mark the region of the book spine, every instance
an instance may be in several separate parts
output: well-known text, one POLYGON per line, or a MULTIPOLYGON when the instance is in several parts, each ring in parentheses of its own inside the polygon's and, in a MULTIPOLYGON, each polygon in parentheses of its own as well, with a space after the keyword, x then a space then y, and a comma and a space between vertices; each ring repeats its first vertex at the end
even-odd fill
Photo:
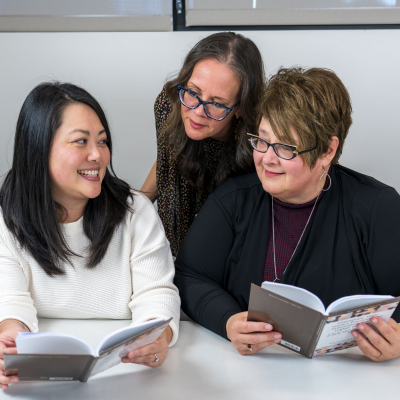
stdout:
POLYGON ((310 343, 307 349, 306 356, 308 358, 312 359, 314 352, 325 325, 327 317, 326 315, 320 314, 319 324, 317 324, 318 328, 315 331, 310 341, 310 343))
POLYGON ((80 382, 87 382, 94 368, 97 363, 98 359, 98 357, 95 357, 91 356, 88 361, 79 379, 80 382))

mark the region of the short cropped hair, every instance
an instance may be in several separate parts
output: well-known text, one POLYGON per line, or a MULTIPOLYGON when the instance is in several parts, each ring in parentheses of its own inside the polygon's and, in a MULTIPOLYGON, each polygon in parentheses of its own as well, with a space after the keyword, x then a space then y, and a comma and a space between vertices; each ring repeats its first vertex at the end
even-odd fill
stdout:
POLYGON ((349 94, 343 83, 333 71, 321 68, 306 69, 295 67, 293 68, 282 68, 274 75, 268 79, 266 91, 261 99, 258 110, 258 127, 263 117, 268 120, 276 137, 283 143, 298 145, 300 151, 316 146, 316 150, 301 155, 304 161, 312 168, 320 156, 326 152, 333 136, 338 136, 339 142, 336 154, 331 163, 337 163, 342 153, 344 143, 352 122, 351 114, 352 108, 349 94), (293 136, 291 129, 297 134, 297 142, 293 136))

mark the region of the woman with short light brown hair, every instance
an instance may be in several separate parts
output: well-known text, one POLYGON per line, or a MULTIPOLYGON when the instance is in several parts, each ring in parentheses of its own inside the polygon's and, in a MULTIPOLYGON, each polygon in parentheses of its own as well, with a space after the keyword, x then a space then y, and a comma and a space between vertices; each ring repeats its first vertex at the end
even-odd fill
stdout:
MULTIPOLYGON (((269 324, 261 322, 247 322, 248 301, 251 283, 259 285, 265 280, 297 286, 308 290, 317 295, 326 306, 341 297, 360 294, 400 295, 400 254, 397 250, 400 240, 400 197, 396 190, 374 179, 337 164, 351 124, 351 102, 348 92, 336 74, 329 70, 316 68, 310 69, 292 68, 280 70, 269 79, 266 90, 259 107, 258 131, 247 134, 253 150, 256 173, 234 178, 219 187, 208 199, 195 220, 184 241, 175 263, 176 270, 175 283, 179 289, 184 312, 195 321, 231 341, 241 355, 249 355, 280 341, 282 336, 269 324)), ((371 324, 381 332, 382 337, 367 324, 360 322, 352 333, 362 352, 375 362, 400 357, 400 310, 396 310, 388 324, 379 318, 371 318, 371 324)))

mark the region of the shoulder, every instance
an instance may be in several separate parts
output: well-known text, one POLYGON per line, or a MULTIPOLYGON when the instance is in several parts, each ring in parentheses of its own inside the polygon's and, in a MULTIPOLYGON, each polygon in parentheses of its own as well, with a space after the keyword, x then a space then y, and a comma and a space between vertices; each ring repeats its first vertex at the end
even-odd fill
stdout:
POLYGON ((365 212, 369 213, 377 206, 384 204, 387 206, 396 208, 400 207, 400 196, 394 188, 386 184, 379 181, 371 176, 365 175, 345 167, 337 165, 333 166, 333 171, 337 180, 341 187, 344 200, 351 201, 352 205, 360 211, 364 210, 365 212))
POLYGON ((22 254, 23 250, 19 244, 17 240, 7 226, 5 221, 1 207, 0 208, 0 256, 4 255, 4 252, 10 252, 16 256, 22 254))
POLYGON ((266 194, 256 173, 251 173, 231 178, 219 186, 210 196, 211 200, 216 203, 231 215, 246 214, 255 206, 258 200, 266 194))
POLYGON ((246 197, 252 194, 259 194, 263 189, 260 181, 257 175, 257 173, 253 172, 254 173, 246 174, 235 177, 229 179, 218 187, 212 194, 219 199, 235 196, 233 197, 246 197))
POLYGON ((385 184, 370 176, 362 174, 349 168, 345 167, 341 165, 334 165, 332 167, 337 175, 339 176, 342 181, 343 185, 350 185, 359 184, 371 189, 372 190, 380 190, 390 188, 390 186, 385 184))
POLYGON ((140 232, 140 234, 147 234, 152 231, 156 231, 160 235, 164 236, 164 229, 160 219, 156 210, 152 202, 143 194, 138 191, 133 191, 133 200, 129 199, 128 203, 132 210, 127 212, 126 220, 130 228, 132 235, 136 232, 140 232))
POLYGON ((154 104, 154 111, 156 126, 156 130, 158 131, 163 125, 166 121, 171 112, 172 107, 170 102, 166 94, 165 87, 157 97, 154 104))

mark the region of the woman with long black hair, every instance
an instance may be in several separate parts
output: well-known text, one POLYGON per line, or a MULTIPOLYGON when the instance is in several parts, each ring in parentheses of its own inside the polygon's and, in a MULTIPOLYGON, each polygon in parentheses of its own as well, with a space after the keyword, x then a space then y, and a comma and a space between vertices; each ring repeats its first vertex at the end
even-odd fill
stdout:
POLYGON ((178 333, 180 299, 173 282, 174 270, 170 248, 161 223, 150 201, 144 195, 132 191, 128 184, 116 177, 111 163, 112 145, 111 134, 105 115, 98 102, 85 90, 72 84, 44 83, 33 89, 24 102, 17 123, 12 167, 5 179, 0 192, 0 388, 6 388, 9 383, 18 381, 18 377, 4 377, 3 352, 16 352, 15 340, 19 332, 39 330, 37 317, 83 319, 131 319, 138 322, 160 317, 174 319, 156 342, 130 353, 123 361, 138 363, 154 367, 161 365, 166 358, 168 346, 175 343, 178 333))
POLYGON ((264 90, 265 77, 262 57, 256 45, 249 39, 239 34, 231 32, 220 32, 208 36, 197 43, 189 52, 178 75, 167 82, 155 103, 155 113, 157 137, 157 159, 141 190, 154 202, 157 198, 158 209, 173 255, 177 255, 181 243, 200 208, 213 190, 230 177, 254 171, 254 163, 246 141, 246 132, 255 130, 256 109, 258 101, 264 90))

